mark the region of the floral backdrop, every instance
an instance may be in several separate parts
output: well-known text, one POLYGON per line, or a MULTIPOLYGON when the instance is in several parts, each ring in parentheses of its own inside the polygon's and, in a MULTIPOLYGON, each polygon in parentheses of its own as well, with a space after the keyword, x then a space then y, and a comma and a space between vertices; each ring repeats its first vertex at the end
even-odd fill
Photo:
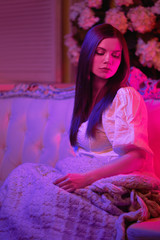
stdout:
POLYGON ((93 26, 100 23, 108 23, 112 25, 118 29, 123 33, 128 45, 130 56, 131 65, 141 70, 148 77, 154 79, 160 79, 160 0, 92 0, 83 0, 83 1, 75 3, 70 7, 70 19, 72 26, 72 32, 65 36, 65 44, 68 48, 68 55, 71 62, 75 65, 77 65, 79 57, 81 45, 85 36, 86 32, 93 26))

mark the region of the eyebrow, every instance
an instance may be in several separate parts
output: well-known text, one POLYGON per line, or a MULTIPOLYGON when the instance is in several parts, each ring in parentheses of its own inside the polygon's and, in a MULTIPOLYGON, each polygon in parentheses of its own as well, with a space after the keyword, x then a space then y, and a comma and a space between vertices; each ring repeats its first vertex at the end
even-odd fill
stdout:
MULTIPOLYGON (((100 49, 106 51, 106 49, 101 47, 97 47, 97 49, 100 49)), ((114 52, 121 52, 121 50, 111 50, 114 52)))

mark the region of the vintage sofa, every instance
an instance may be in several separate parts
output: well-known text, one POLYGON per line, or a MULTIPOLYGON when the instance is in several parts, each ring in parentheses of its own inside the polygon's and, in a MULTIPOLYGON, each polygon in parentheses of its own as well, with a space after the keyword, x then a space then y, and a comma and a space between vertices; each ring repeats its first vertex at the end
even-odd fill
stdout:
MULTIPOLYGON (((22 163, 30 162, 39 163, 46 163, 54 167, 57 161, 66 157, 74 155, 74 152, 70 145, 68 137, 71 118, 74 100, 74 87, 71 86, 64 89, 51 86, 47 86, 34 84, 29 85, 21 84, 8 91, 2 89, 0 97, 0 179, 1 185, 12 170, 22 163)), ((156 175, 160 178, 160 108, 160 100, 155 100, 151 99, 146 101, 149 119, 148 127, 149 137, 149 143, 154 153, 154 163, 156 175)), ((129 240, 142 239, 160 239, 160 218, 158 218, 141 223, 137 223, 130 226, 127 231, 128 237, 129 240)))

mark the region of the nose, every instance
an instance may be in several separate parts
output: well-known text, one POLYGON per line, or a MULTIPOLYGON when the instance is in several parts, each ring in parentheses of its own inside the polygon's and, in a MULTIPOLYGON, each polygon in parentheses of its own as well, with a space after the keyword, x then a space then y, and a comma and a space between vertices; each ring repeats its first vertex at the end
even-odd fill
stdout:
POLYGON ((111 58, 110 53, 108 52, 106 52, 104 56, 104 62, 108 62, 106 63, 110 62, 111 58))

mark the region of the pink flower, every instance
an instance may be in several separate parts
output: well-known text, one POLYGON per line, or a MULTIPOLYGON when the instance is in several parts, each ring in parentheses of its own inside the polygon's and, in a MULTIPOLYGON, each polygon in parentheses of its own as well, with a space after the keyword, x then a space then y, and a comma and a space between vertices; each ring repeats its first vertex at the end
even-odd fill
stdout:
POLYGON ((86 8, 82 11, 80 16, 78 20, 78 25, 82 28, 86 30, 93 26, 95 23, 99 21, 99 18, 94 16, 94 12, 89 8, 88 7, 86 8))
POLYGON ((139 32, 142 33, 149 32, 154 28, 155 24, 156 17, 155 16, 150 10, 144 7, 140 6, 134 8, 131 8, 129 11, 127 15, 131 22, 130 29, 134 29, 134 30, 139 32))
POLYGON ((127 30, 128 25, 127 20, 127 19, 122 11, 121 11, 116 8, 115 8, 108 10, 106 13, 105 19, 105 23, 106 23, 110 24, 116 28, 122 33, 124 34, 127 30))
POLYGON ((88 7, 92 8, 96 8, 97 9, 101 8, 102 4, 102 0, 86 0, 86 1, 88 5, 88 7))
POLYGON ((160 0, 158 0, 153 7, 150 8, 152 12, 152 13, 156 14, 160 14, 160 0))
POLYGON ((116 6, 120 6, 124 5, 128 7, 129 5, 133 4, 133 0, 115 0, 115 4, 116 6))

